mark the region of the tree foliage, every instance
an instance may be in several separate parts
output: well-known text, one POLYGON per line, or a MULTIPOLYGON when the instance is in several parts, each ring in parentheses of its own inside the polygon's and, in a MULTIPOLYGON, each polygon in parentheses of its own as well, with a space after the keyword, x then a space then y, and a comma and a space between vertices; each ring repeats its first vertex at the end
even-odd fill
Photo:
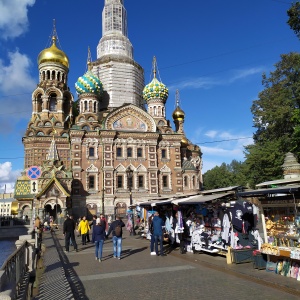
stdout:
POLYGON ((221 188, 230 186, 241 185, 245 185, 247 181, 244 175, 243 167, 244 168, 243 163, 234 160, 229 164, 222 163, 222 166, 217 166, 212 169, 208 171, 203 175, 204 189, 207 190, 221 188))
POLYGON ((287 23, 289 24, 290 28, 294 31, 298 38, 300 38, 300 2, 296 1, 298 2, 293 3, 291 7, 287 12, 289 18, 287 23))
POLYGON ((256 129, 254 136, 254 144, 249 146, 245 147, 245 152, 246 160, 245 162, 250 184, 252 186, 257 183, 267 180, 273 180, 282 176, 281 164, 282 165, 285 153, 289 152, 293 152, 296 156, 300 157, 300 115, 299 111, 300 105, 300 53, 281 54, 281 61, 275 64, 275 71, 271 72, 269 78, 263 73, 263 84, 265 89, 259 94, 259 99, 254 101, 251 110, 253 117, 253 122, 256 129))

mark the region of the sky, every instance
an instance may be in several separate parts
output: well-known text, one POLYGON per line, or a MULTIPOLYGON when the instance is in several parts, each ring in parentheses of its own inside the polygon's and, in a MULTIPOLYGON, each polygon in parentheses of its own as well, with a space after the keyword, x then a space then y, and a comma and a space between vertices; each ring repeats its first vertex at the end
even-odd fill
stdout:
MULTIPOLYGON (((274 64, 280 61, 280 55, 299 50, 299 40, 286 23, 288 19, 286 11, 290 8, 292 1, 286 0, 220 0, 210 1, 192 0, 188 1, 172 0, 123 0, 128 16, 128 36, 134 48, 134 58, 145 70, 145 84, 150 83, 153 56, 156 56, 158 67, 158 78, 169 88, 169 96, 166 106, 167 117, 173 125, 172 114, 175 108, 175 92, 179 90, 180 106, 185 112, 184 130, 188 139, 201 147, 203 155, 203 173, 223 163, 229 164, 233 160, 244 161, 244 146, 252 143, 252 138, 254 131, 251 110, 252 103, 264 88, 262 84, 262 73, 268 74, 274 70, 274 64)), ((78 78, 85 73, 89 46, 93 62, 96 58, 96 48, 102 35, 102 12, 105 0, 74 0, 70 1, 52 0, 0 0, 0 162, 0 189, 6 185, 6 192, 12 191, 16 179, 23 169, 24 159, 24 151, 22 139, 32 112, 31 95, 38 82, 38 72, 37 59, 39 52, 50 46, 50 38, 52 31, 54 18, 61 48, 69 56, 70 66, 68 84, 76 100, 77 98, 74 85, 78 78)))

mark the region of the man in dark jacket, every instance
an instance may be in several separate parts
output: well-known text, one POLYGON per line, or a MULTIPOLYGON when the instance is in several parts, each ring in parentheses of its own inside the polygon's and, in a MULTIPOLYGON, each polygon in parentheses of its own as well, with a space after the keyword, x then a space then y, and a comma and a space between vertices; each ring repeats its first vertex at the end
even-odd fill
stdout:
POLYGON ((65 237, 65 248, 66 248, 65 252, 69 253, 70 238, 75 250, 78 251, 74 233, 76 225, 74 220, 68 216, 64 222, 63 227, 63 233, 65 237))
MULTIPOLYGON (((150 247, 152 250, 155 242, 155 251, 156 255, 159 255, 158 252, 158 242, 160 242, 160 255, 162 256, 164 256, 163 249, 163 227, 164 223, 162 219, 159 217, 159 213, 157 212, 155 212, 152 222, 151 226, 153 227, 153 238, 151 238, 151 247, 150 247)), ((151 253, 152 255, 152 252, 151 253)))
POLYGON ((116 258, 121 259, 122 245, 122 227, 126 227, 124 223, 118 215, 116 219, 116 220, 112 222, 112 223, 107 234, 107 238, 112 232, 113 246, 113 257, 116 258))

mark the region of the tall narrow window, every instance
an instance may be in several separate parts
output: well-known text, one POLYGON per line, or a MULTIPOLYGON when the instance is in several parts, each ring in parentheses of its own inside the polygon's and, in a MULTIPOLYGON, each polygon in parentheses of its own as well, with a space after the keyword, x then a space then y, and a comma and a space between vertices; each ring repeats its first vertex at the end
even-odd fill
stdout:
POLYGON ((168 187, 168 177, 169 176, 165 175, 162 177, 163 181, 163 187, 166 188, 168 187))
POLYGON ((94 189, 95 187, 95 176, 94 175, 90 175, 89 178, 89 189, 94 189))
POLYGON ((141 148, 137 148, 137 157, 139 158, 143 157, 143 149, 141 148))
POLYGON ((132 157, 132 148, 127 148, 127 157, 132 157))
POLYGON ((161 152, 161 154, 162 158, 166 158, 166 149, 162 149, 161 152))
POLYGON ((52 111, 56 111, 57 102, 56 95, 56 94, 51 94, 50 97, 49 106, 49 110, 52 111))
POLYGON ((144 186, 144 176, 143 175, 139 175, 138 178, 138 186, 139 188, 143 188, 144 186))
POLYGON ((95 155, 94 151, 95 153, 95 151, 94 147, 90 147, 89 150, 89 157, 94 157, 95 155))
POLYGON ((116 153, 117 151, 116 155, 117 153, 117 157, 122 157, 122 148, 121 147, 117 147, 116 151, 117 149, 116 153))
POLYGON ((117 178, 117 188, 122 188, 123 186, 123 176, 122 175, 118 175, 117 178))
POLYGON ((184 186, 187 187, 188 185, 188 179, 186 175, 184 178, 184 186))

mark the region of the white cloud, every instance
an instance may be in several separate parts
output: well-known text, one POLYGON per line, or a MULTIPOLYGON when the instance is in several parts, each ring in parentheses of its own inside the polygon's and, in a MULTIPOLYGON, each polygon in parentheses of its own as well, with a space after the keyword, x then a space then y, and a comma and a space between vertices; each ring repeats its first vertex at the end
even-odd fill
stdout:
POLYGON ((14 38, 19 36, 27 31, 28 25, 28 18, 27 14, 29 6, 33 6, 36 0, 0 0, 0 37, 3 39, 14 38))
POLYGON ((9 61, 6 65, 3 60, 0 60, 0 96, 1 102, 0 125, 0 132, 8 132, 12 129, 13 125, 21 119, 25 117, 28 121, 31 111, 31 94, 36 84, 36 80, 31 77, 30 70, 32 64, 29 58, 17 50, 14 52, 9 52, 8 55, 9 61))
POLYGON ((30 77, 30 68, 32 65, 31 61, 28 56, 20 53, 18 49, 14 52, 8 52, 9 64, 5 66, 3 60, 0 60, 0 91, 4 94, 14 93, 14 95, 19 93, 32 91, 37 81, 30 77))
POLYGON ((244 151, 244 146, 254 143, 250 133, 232 133, 228 131, 208 130, 204 134, 207 138, 212 140, 205 141, 202 145, 201 143, 198 144, 201 148, 203 155, 203 173, 215 167, 215 166, 219 166, 223 163, 230 164, 232 160, 243 161, 245 160, 244 151))
POLYGON ((245 79, 251 76, 262 73, 264 69, 261 67, 257 67, 255 68, 244 69, 238 70, 231 70, 231 75, 223 76, 220 78, 214 78, 202 76, 197 78, 191 78, 183 80, 179 82, 174 85, 169 86, 169 90, 174 90, 178 89, 181 90, 187 88, 200 89, 209 89, 216 86, 224 86, 229 85, 239 80, 245 79))
POLYGON ((217 135, 218 132, 214 130, 209 130, 211 131, 206 132, 204 135, 208 137, 213 138, 217 135))
POLYGON ((12 192, 17 178, 21 174, 21 170, 17 170, 13 171, 12 168, 12 163, 10 162, 9 162, 0 163, 0 186, 3 190, 6 184, 6 192, 12 192))

